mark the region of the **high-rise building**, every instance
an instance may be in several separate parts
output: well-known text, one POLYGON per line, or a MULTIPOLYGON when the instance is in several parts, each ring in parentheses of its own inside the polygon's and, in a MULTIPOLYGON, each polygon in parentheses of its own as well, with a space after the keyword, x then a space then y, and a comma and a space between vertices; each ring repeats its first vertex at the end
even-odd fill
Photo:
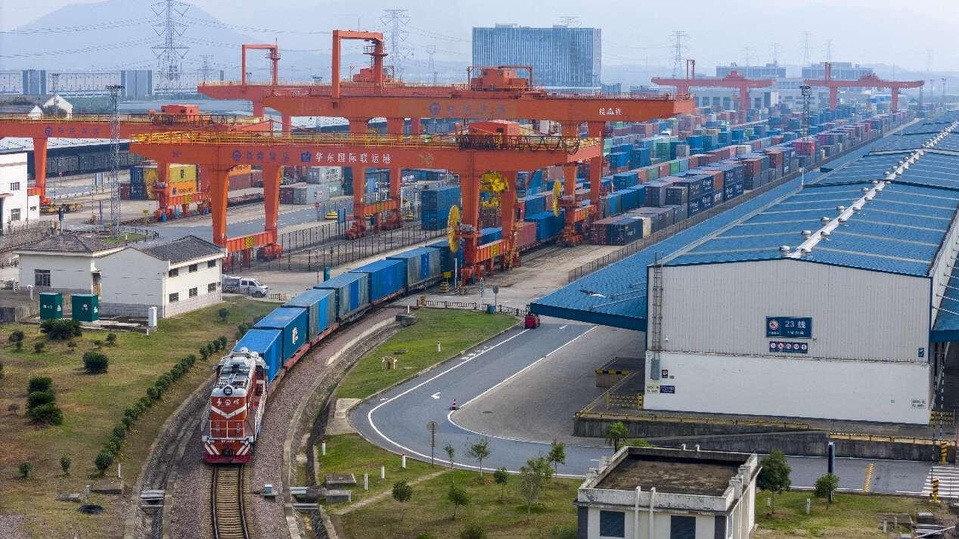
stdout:
MULTIPOLYGON (((874 74, 873 69, 848 62, 831 62, 831 78, 838 80, 857 80, 864 76, 874 74)), ((823 63, 803 68, 801 77, 804 79, 823 79, 825 75, 825 68, 823 63)))
POLYGON ((122 94, 123 98, 138 99, 145 99, 153 97, 153 70, 122 70, 120 73, 120 83, 123 87, 122 94))
POLYGON ((752 79, 778 79, 786 77, 786 68, 776 64, 756 65, 739 65, 733 63, 729 65, 716 66, 716 76, 722 78, 734 71, 747 78, 752 79))
POLYGON ((473 45, 472 62, 474 66, 487 66, 514 65, 531 66, 534 85, 561 91, 599 90, 601 85, 601 30, 597 28, 583 28, 563 26, 554 26, 550 28, 536 28, 507 24, 498 24, 493 27, 473 27, 473 45))

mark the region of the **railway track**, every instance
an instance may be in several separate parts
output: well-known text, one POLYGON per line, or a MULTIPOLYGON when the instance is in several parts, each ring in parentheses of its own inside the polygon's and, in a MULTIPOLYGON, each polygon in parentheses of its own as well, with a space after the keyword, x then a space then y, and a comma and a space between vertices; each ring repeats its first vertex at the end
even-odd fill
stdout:
POLYGON ((211 511, 214 539, 250 539, 250 535, 245 516, 243 481, 243 466, 218 466, 214 468, 213 482, 211 489, 211 511))

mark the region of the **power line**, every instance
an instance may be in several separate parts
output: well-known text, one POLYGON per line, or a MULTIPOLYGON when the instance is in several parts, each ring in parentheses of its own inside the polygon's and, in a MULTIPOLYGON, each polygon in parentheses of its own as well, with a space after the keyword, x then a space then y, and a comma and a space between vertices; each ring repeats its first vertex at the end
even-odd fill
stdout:
POLYGON ((160 77, 168 83, 174 83, 179 81, 182 68, 182 60, 190 48, 177 43, 183 35, 186 28, 182 20, 190 6, 178 0, 162 0, 152 5, 153 13, 159 17, 159 21, 155 26, 155 31, 162 40, 160 44, 154 46, 153 48, 158 60, 160 77))
POLYGON ((201 55, 202 63, 201 68, 201 72, 202 80, 206 82, 210 80, 210 76, 212 72, 212 68, 211 63, 212 55, 201 55))
POLYGON ((82 25, 32 28, 28 28, 0 31, 0 34, 15 35, 27 35, 82 32, 83 31, 109 29, 148 24, 154 21, 149 17, 140 18, 112 21, 107 21, 82 25))
POLYGON ((389 54, 393 59, 393 64, 397 78, 402 79, 403 69, 405 60, 412 56, 412 51, 407 45, 407 28, 410 18, 407 14, 408 10, 396 9, 386 9, 380 20, 387 30, 387 38, 390 44, 389 54))
POLYGON ((332 31, 300 31, 296 30, 267 28, 248 26, 226 23, 219 21, 207 19, 183 16, 184 20, 196 25, 258 33, 271 34, 308 35, 331 35, 332 31))
POLYGON ((117 43, 105 44, 101 44, 83 48, 62 50, 47 51, 28 53, 22 53, 6 55, 0 55, 0 58, 17 58, 36 57, 52 55, 66 55, 83 53, 97 51, 112 50, 137 46, 152 43, 153 39, 141 39, 117 43))

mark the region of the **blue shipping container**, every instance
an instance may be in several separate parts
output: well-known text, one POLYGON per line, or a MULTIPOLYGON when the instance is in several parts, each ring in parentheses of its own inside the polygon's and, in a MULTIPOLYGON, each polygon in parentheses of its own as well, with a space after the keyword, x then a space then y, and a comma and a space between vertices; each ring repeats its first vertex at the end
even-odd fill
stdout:
POLYGON ((257 352, 267 365, 267 379, 271 383, 277 376, 283 363, 282 348, 283 341, 282 336, 282 331, 278 330, 264 329, 250 329, 239 341, 234 348, 234 351, 239 351, 245 348, 251 352, 257 352))
POLYGON ((364 309, 370 305, 368 279, 365 274, 345 273, 313 287, 319 289, 329 289, 335 291, 337 308, 337 320, 344 320, 360 310, 364 309))
POLYGON ((368 274, 369 278, 369 301, 374 302, 391 295, 403 291, 406 286, 406 264, 400 260, 387 259, 378 261, 353 269, 350 273, 368 274))
POLYGON ((440 250, 432 247, 426 247, 409 250, 389 257, 387 259, 404 261, 407 275, 406 283, 408 287, 414 287, 437 278, 441 277, 441 258, 440 250))
POLYGON ((257 329, 274 329, 282 331, 282 358, 285 362, 300 348, 308 341, 308 335, 309 331, 307 310, 299 307, 280 307, 275 309, 253 326, 257 329))
POLYGON ((293 307, 306 308, 308 311, 308 318, 309 338, 312 338, 329 328, 331 321, 335 320, 336 316, 335 311, 335 299, 331 290, 312 289, 300 293, 284 305, 284 307, 293 307))

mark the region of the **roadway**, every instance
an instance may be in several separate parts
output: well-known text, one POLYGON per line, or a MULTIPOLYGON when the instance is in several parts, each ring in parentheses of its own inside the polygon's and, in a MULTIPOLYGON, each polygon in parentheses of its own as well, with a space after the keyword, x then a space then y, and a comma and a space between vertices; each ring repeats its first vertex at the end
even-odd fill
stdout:
MULTIPOLYGON (((621 351, 633 339, 639 339, 641 334, 626 331, 621 335, 611 335, 608 328, 549 320, 536 330, 512 330, 358 406, 351 413, 351 422, 363 437, 386 449, 429 462, 430 448, 427 423, 434 420, 438 425, 434 453, 437 464, 449 465, 443 449, 449 442, 456 450, 455 467, 477 469, 476 463, 465 456, 467 441, 488 436, 492 455, 483 464, 484 470, 503 467, 516 472, 528 459, 548 452, 551 440, 558 439, 567 443, 567 463, 558 467, 560 476, 581 477, 602 458, 614 453, 598 439, 571 437, 572 413, 598 394, 592 382, 593 370, 610 356, 584 352, 598 345, 621 351), (579 375, 578 383, 562 384, 558 380, 579 375), (448 408, 455 397, 461 409, 453 413, 448 408)), ((933 463, 839 457, 835 466, 843 490, 862 491, 867 483, 872 493, 919 495, 927 491, 933 463)), ((827 469, 824 457, 789 457, 793 488, 810 488, 827 469)), ((951 467, 937 468, 937 475, 943 476, 943 488, 959 492, 959 474, 952 480, 951 467)))

